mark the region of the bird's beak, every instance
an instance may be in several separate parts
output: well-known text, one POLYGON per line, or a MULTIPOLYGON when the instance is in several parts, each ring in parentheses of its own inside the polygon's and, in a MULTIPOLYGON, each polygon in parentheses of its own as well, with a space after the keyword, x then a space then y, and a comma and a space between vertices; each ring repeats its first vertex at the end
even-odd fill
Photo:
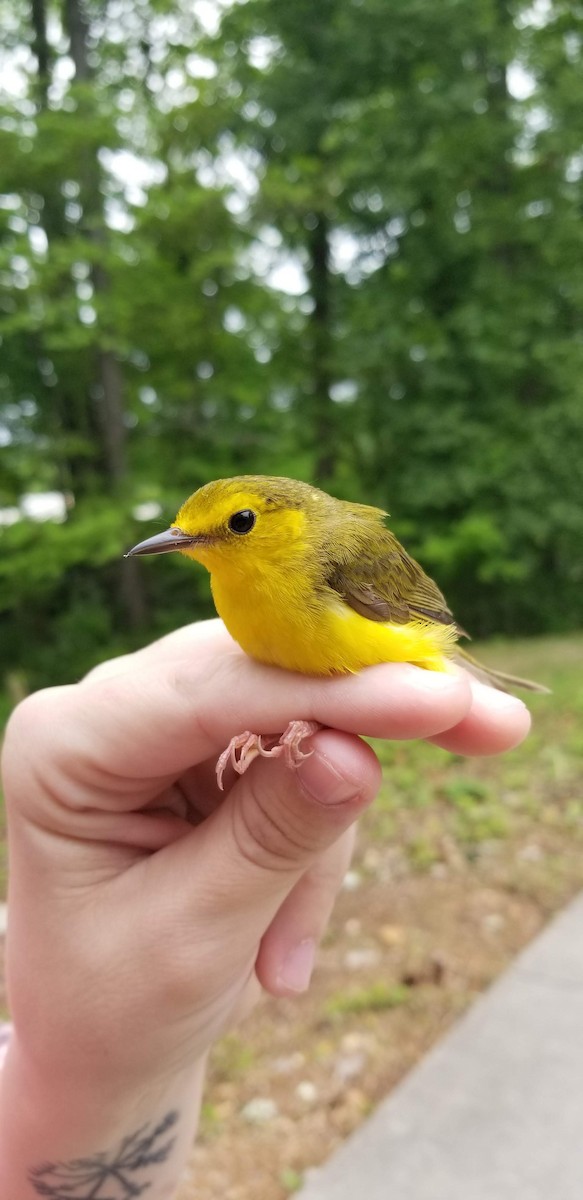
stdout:
POLYGON ((178 527, 172 527, 137 544, 126 553, 124 557, 143 555, 150 555, 177 551, 194 545, 205 539, 186 533, 178 527))

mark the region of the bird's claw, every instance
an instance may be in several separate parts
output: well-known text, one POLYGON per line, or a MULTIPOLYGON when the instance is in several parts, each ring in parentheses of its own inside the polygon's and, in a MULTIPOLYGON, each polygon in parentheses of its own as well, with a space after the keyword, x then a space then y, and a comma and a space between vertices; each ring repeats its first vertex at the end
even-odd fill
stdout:
POLYGON ((224 790, 223 775, 229 763, 239 775, 243 775, 255 758, 260 756, 266 758, 283 756, 286 766, 292 769, 297 768, 301 762, 312 755, 313 751, 302 751, 301 744, 305 738, 315 733, 321 727, 315 722, 298 720, 290 722, 282 736, 272 735, 260 735, 247 731, 233 737, 228 746, 219 757, 216 767, 217 782, 220 790, 224 790))

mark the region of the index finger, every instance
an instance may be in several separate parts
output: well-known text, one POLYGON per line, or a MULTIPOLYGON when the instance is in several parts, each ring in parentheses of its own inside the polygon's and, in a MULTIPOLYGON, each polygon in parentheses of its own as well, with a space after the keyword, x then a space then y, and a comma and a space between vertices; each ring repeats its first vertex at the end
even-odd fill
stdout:
POLYGON ((192 623, 172 631, 139 649, 102 662, 90 670, 79 683, 85 685, 99 679, 110 678, 149 664, 182 660, 195 654, 199 663, 226 650, 232 650, 237 646, 223 623, 218 617, 192 623))
POLYGON ((233 642, 210 658, 205 653, 168 657, 129 668, 119 675, 87 681, 82 685, 38 693, 25 703, 39 706, 38 723, 41 730, 50 725, 52 758, 57 754, 62 767, 89 770, 96 782, 116 778, 159 784, 161 777, 176 777, 193 765, 221 752, 233 736, 247 729, 257 733, 281 733, 292 719, 306 719, 347 732, 381 738, 426 738, 459 724, 471 706, 469 685, 465 676, 428 672, 407 664, 385 664, 367 669, 357 675, 315 679, 253 662, 233 642))

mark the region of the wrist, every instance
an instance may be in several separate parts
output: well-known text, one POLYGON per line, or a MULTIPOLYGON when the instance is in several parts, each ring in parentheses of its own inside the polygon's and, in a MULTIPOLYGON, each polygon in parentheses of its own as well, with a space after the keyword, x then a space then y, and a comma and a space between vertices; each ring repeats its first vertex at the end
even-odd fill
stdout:
POLYGON ((171 1200, 180 1181, 198 1124, 205 1065, 203 1060, 171 1078, 142 1080, 140 1084, 122 1088, 118 1081, 112 1086, 92 1080, 72 1082, 66 1075, 50 1079, 28 1062, 26 1053, 15 1038, 10 1046, 0 1078, 0 1194, 26 1200, 54 1193, 47 1188, 72 1187, 80 1159, 96 1187, 101 1171, 105 1186, 109 1168, 119 1171, 122 1161, 129 1183, 147 1191, 152 1200, 171 1200))

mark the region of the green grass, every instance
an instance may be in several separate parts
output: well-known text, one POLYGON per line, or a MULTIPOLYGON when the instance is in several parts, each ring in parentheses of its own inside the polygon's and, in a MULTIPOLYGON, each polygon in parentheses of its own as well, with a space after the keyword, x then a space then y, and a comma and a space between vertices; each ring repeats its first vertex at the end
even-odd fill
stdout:
MULTIPOLYGON (((358 869, 364 877, 375 876, 375 858, 369 871, 366 864, 372 844, 378 856, 389 855, 389 874, 396 868, 403 876, 436 872, 438 878, 458 879, 462 891, 475 885, 475 871, 487 870, 488 879, 504 879, 505 890, 532 899, 549 913, 566 900, 581 877, 580 863, 583 839, 583 636, 535 641, 484 650, 484 658, 517 674, 539 679, 552 689, 552 695, 524 695, 533 715, 532 733, 522 745, 502 756, 469 759, 446 752, 424 742, 372 742, 384 769, 381 793, 362 821, 358 869)), ((330 997, 321 1013, 325 1020, 349 1024, 354 1013, 362 1016, 403 1005, 414 998, 414 991, 397 979, 378 978, 366 980, 358 990, 349 984, 330 997)))
POLYGON ((389 984, 382 981, 376 981, 369 986, 348 991, 343 991, 331 996, 327 1001, 324 1007, 324 1016, 331 1019, 348 1014, 359 1014, 369 1012, 382 1011, 398 1007, 406 1003, 410 997, 410 988, 403 984, 389 984))
POLYGON ((285 1167, 280 1171, 279 1180, 281 1184, 289 1194, 299 1191, 303 1185, 304 1179, 303 1175, 294 1169, 289 1167, 285 1167))
POLYGON ((583 636, 484 647, 483 659, 541 680, 553 690, 549 696, 522 694, 533 714, 532 735, 517 749, 501 757, 465 759, 422 742, 372 742, 384 768, 383 785, 377 803, 365 819, 368 835, 383 844, 388 839, 401 845, 413 870, 426 871, 441 859, 444 834, 471 860, 483 843, 506 838, 528 823, 583 832, 583 804, 581 782, 583 775, 583 636))
POLYGON ((241 1037, 237 1033, 231 1032, 223 1037, 217 1047, 214 1060, 214 1067, 217 1078, 231 1081, 235 1079, 243 1078, 252 1066, 255 1060, 255 1055, 251 1046, 241 1037))

